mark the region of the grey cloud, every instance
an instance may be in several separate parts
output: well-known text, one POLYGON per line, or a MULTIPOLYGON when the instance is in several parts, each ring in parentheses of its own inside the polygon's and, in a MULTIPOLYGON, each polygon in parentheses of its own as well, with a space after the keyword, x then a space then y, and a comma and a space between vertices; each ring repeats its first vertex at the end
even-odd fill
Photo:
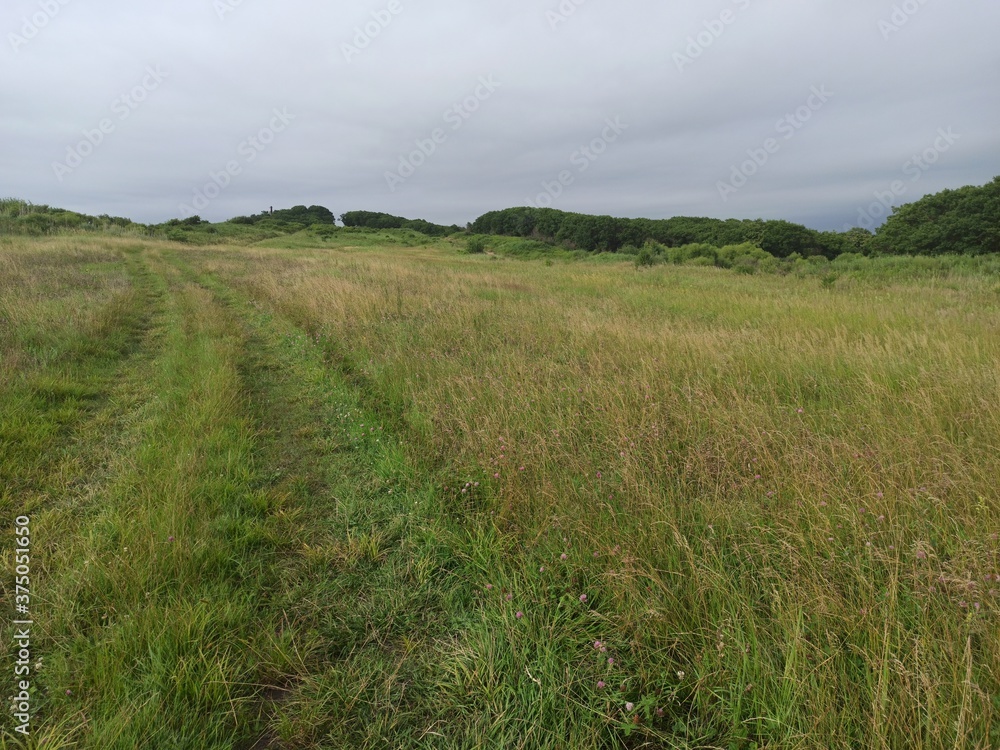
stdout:
POLYGON ((840 228, 902 173, 906 160, 932 146, 938 129, 952 127, 962 138, 907 188, 905 201, 947 187, 986 182, 1000 172, 997 127, 1000 105, 994 84, 1000 54, 992 38, 1000 20, 1000 7, 989 0, 823 0, 795 5, 769 0, 718 0, 673 5, 646 0, 473 4, 445 0, 432 4, 402 0, 339 4, 218 0, 180 0, 171 4, 115 0, 10 0, 0 18, 0 131, 3 147, 0 193, 92 213, 110 213, 153 222, 170 218, 231 161, 241 168, 200 213, 216 221, 269 206, 322 203, 338 213, 354 209, 380 210, 447 223, 463 223, 488 210, 523 204, 570 164, 575 151, 600 136, 605 118, 621 117, 630 127, 551 203, 557 208, 633 216, 697 215, 744 218, 788 218, 820 228, 840 228), (717 186, 776 132, 777 121, 803 105, 815 85, 836 93, 725 201, 717 186), (448 136, 394 192, 385 175, 440 127, 448 136), (60 182, 52 168, 108 117, 115 128, 60 182), (170 76, 121 120, 113 102, 142 83, 146 67, 160 65, 170 76), (494 76, 502 85, 454 130, 444 113, 474 93, 480 76, 494 76), (243 145, 267 128, 274 108, 287 108, 296 118, 250 159, 243 145), (39 12, 49 16, 30 40, 23 35, 39 12))

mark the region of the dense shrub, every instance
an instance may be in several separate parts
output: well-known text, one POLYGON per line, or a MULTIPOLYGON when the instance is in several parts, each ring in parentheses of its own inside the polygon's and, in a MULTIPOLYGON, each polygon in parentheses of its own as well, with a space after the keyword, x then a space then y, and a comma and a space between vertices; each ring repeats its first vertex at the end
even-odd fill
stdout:
POLYGON ((649 247, 644 247, 636 253, 635 263, 636 267, 647 267, 655 265, 658 261, 657 255, 656 257, 649 247))

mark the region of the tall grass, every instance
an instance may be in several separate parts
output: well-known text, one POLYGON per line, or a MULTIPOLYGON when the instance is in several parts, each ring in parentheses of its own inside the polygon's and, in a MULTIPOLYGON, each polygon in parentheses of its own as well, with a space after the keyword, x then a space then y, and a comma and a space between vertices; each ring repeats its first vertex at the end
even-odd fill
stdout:
POLYGON ((606 710, 609 721, 633 719, 624 703, 646 706, 639 730, 703 746, 987 747, 998 742, 998 494, 1000 307, 989 276, 849 285, 832 289, 814 277, 744 276, 716 269, 539 264, 454 257, 429 249, 418 252, 260 253, 204 256, 205 266, 309 333, 404 427, 413 461, 442 470, 441 494, 472 513, 469 523, 497 530, 519 554, 487 556, 471 585, 515 592, 511 604, 488 594, 484 624, 456 656, 482 696, 542 672, 555 701, 530 720, 550 725, 570 701, 593 703, 598 679, 617 690, 606 710), (602 669, 588 642, 613 642, 616 664, 602 669), (565 597, 587 593, 586 611, 566 620, 565 597), (520 657, 494 652, 499 641, 520 657), (520 605, 526 618, 508 620, 520 605))
POLYGON ((419 242, 404 234, 345 233, 322 239, 305 234, 255 248, 67 238, 0 244, 0 348, 4 362, 0 424, 5 512, 37 514, 48 541, 38 589, 45 592, 41 716, 52 747, 251 747, 339 747, 989 748, 1000 746, 1000 495, 1000 296, 987 264, 922 267, 894 259, 847 259, 824 270, 767 274, 669 263, 638 268, 613 257, 513 259, 496 246, 468 256, 459 240, 419 242))

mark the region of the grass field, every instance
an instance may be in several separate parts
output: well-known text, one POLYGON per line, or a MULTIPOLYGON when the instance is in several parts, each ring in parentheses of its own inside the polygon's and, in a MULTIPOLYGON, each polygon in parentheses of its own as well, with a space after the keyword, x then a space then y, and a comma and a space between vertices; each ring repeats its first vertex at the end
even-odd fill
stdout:
MULTIPOLYGON (((522 259, 461 253, 459 240, 413 242, 407 233, 342 233, 328 239, 272 239, 251 247, 187 245, 113 237, 0 238, 0 459, 5 643, 14 633, 14 518, 31 517, 32 735, 25 741, 6 710, 0 748, 259 750, 286 748, 1000 748, 1000 282, 995 275, 895 265, 876 273, 746 275, 715 268, 663 265, 645 269, 611 258, 522 259)), ((13 668, 4 667, 6 696, 15 694, 13 668)))

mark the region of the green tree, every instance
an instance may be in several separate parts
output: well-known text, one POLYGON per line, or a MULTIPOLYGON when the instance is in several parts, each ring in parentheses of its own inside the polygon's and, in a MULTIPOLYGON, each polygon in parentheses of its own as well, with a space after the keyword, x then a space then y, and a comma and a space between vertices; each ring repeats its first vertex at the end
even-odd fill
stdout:
POLYGON ((935 255, 947 253, 954 253, 975 255, 1000 252, 1000 176, 982 187, 968 186, 953 190, 945 190, 897 208, 877 231, 871 243, 872 248, 882 253, 935 255))

